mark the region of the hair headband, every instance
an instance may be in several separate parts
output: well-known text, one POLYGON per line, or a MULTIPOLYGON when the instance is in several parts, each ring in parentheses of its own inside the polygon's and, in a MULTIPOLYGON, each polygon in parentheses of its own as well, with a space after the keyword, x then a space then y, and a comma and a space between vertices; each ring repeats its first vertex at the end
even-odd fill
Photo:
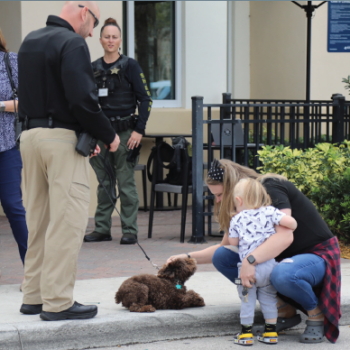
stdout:
POLYGON ((207 176, 216 181, 223 182, 224 170, 221 166, 222 166, 220 162, 216 159, 215 158, 211 166, 211 167, 208 172, 207 176))

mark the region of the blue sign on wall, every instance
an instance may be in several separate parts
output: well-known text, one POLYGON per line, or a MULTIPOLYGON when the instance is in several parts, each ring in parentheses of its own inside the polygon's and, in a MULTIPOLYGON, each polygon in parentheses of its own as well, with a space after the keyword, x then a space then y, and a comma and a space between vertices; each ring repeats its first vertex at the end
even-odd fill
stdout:
POLYGON ((328 52, 350 52, 350 1, 328 1, 328 31, 327 46, 328 52))

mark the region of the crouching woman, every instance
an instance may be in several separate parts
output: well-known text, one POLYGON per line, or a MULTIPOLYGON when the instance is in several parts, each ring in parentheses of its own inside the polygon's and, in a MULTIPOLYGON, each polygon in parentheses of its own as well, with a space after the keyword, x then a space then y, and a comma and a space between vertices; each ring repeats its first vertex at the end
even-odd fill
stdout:
MULTIPOLYGON (((278 309, 277 332, 294 326, 301 322, 300 315, 296 313, 296 308, 307 314, 306 328, 299 340, 304 343, 317 343, 322 341, 324 335, 330 342, 335 343, 339 335, 338 321, 341 316, 340 307, 340 252, 337 238, 332 233, 310 200, 299 191, 292 183, 282 176, 275 174, 260 175, 253 170, 224 159, 214 163, 207 176, 207 184, 215 199, 214 213, 219 222, 221 229, 225 231, 221 244, 188 254, 199 263, 213 263, 217 270, 233 282, 238 275, 237 265, 240 261, 239 254, 224 247, 229 245, 228 234, 229 224, 234 211, 233 190, 238 181, 243 178, 249 178, 258 179, 262 184, 271 198, 273 206, 285 213, 294 217, 297 222, 298 226, 294 232, 281 226, 276 226, 276 233, 247 256, 242 262, 240 273, 243 285, 249 288, 255 281, 255 265, 274 258, 280 262, 273 270, 271 276, 271 282, 278 293, 278 309)), ((169 257, 168 262, 178 258, 187 256, 187 253, 169 257)))

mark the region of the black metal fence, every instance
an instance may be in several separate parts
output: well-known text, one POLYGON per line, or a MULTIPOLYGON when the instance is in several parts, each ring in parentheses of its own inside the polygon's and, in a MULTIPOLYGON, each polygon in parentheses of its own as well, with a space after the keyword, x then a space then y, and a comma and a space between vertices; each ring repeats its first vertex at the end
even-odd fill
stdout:
POLYGON ((209 167, 214 157, 219 158, 227 158, 256 169, 259 165, 258 150, 265 145, 284 145, 293 148, 304 149, 312 147, 317 143, 324 142, 339 143, 350 137, 350 103, 345 101, 345 97, 340 94, 334 94, 330 101, 277 100, 244 100, 232 99, 230 94, 224 92, 222 104, 203 104, 203 97, 192 97, 192 130, 193 192, 193 219, 192 242, 204 242, 204 229, 203 216, 207 216, 209 221, 208 230, 211 235, 211 195, 203 194, 203 169, 209 167), (203 202, 208 199, 208 209, 205 213, 203 202), (212 135, 216 129, 216 140, 212 135))

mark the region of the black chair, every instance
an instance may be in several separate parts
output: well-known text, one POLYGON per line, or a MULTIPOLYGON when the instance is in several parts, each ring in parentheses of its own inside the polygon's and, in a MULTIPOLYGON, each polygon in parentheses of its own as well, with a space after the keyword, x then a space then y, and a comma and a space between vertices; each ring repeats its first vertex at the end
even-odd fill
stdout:
POLYGON ((135 167, 135 171, 142 171, 142 176, 143 192, 144 206, 143 210, 146 212, 148 211, 147 200, 147 191, 146 174, 146 165, 142 164, 137 164, 135 167))
MULTIPOLYGON (((192 193, 192 186, 189 186, 189 178, 190 166, 191 160, 187 152, 187 149, 180 149, 181 167, 181 185, 177 185, 166 183, 156 183, 156 176, 152 177, 151 197, 149 221, 148 238, 152 237, 153 220, 154 212, 155 196, 157 192, 164 193, 173 193, 176 197, 179 193, 182 195, 181 216, 181 221, 180 242, 184 243, 185 233, 186 218, 188 195, 190 193, 192 193)), ((163 164, 158 161, 153 161, 153 174, 156 174, 158 170, 158 167, 163 167, 163 164)), ((169 207, 166 209, 170 210, 173 208, 169 207)), ((174 207, 173 209, 178 209, 174 207)))

